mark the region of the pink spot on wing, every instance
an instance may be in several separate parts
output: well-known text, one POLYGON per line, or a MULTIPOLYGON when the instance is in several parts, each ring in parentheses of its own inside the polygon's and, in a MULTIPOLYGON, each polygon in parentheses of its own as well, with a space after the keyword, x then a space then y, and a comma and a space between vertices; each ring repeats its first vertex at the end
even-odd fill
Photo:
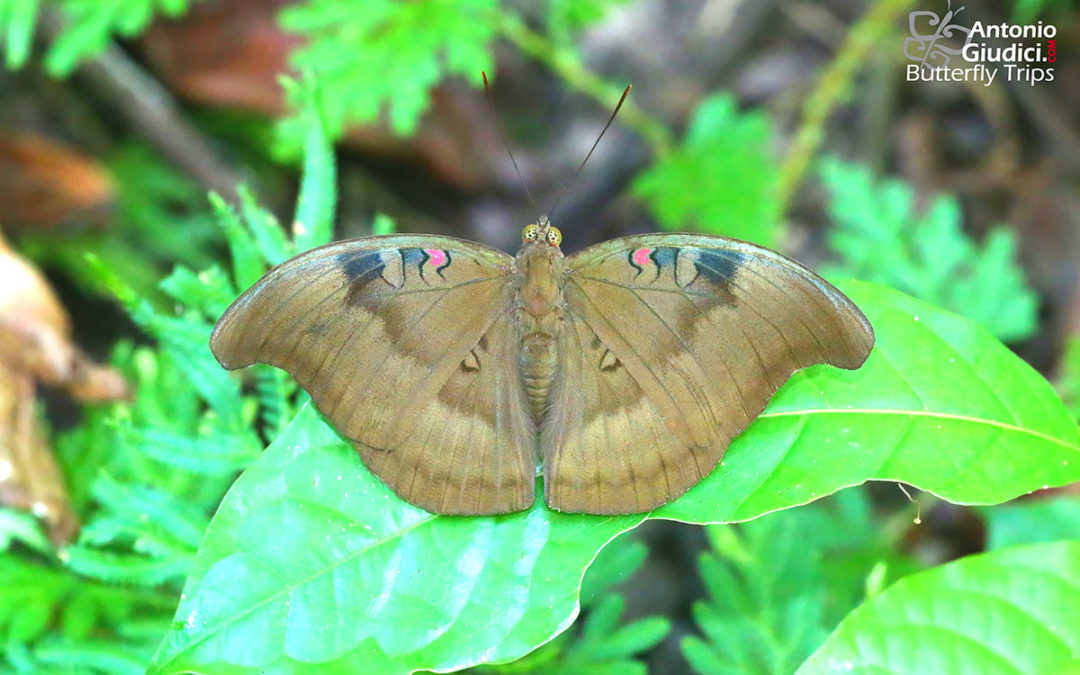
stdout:
POLYGON ((634 264, 643 267, 649 263, 649 257, 653 250, 650 248, 641 248, 633 252, 632 257, 634 264))
POLYGON ((434 267, 439 267, 446 263, 446 255, 445 251, 437 249, 424 249, 424 251, 429 257, 429 263, 434 267))

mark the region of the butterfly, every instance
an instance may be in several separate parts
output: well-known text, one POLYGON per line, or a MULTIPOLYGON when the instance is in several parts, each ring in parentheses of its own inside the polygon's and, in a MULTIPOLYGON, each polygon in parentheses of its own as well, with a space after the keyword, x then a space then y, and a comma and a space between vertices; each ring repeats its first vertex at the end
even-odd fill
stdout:
POLYGON ((428 511, 443 514, 501 514, 530 508, 539 472, 547 505, 559 511, 617 514, 649 511, 679 496, 715 469, 732 439, 744 430, 794 371, 820 362, 852 370, 864 363, 875 340, 872 326, 850 299, 808 269, 774 251, 737 240, 697 234, 651 234, 616 238, 563 257, 560 231, 542 218, 524 228, 517 256, 457 238, 417 234, 361 237, 310 250, 272 269, 228 308, 214 329, 209 346, 221 365, 230 370, 261 362, 285 369, 309 392, 316 408, 357 450, 364 464, 401 498, 428 511))

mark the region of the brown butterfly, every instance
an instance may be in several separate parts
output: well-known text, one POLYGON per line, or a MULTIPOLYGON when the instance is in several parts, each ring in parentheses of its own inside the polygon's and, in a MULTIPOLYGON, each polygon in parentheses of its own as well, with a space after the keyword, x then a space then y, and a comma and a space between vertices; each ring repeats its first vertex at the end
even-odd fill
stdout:
POLYGON ((523 229, 523 243, 516 256, 461 239, 415 234, 364 237, 311 250, 276 267, 231 305, 212 332, 211 349, 224 368, 235 369, 261 361, 288 370, 311 395, 315 406, 358 451, 365 465, 405 501, 442 514, 498 514, 527 509, 533 502, 538 462, 542 467, 545 501, 560 511, 612 514, 648 511, 678 497, 715 468, 732 439, 742 432, 795 370, 821 362, 853 370, 864 362, 875 340, 871 324, 845 295, 803 266, 769 249, 716 236, 673 234, 631 236, 600 243, 565 259, 560 247, 561 233, 544 218, 523 229))

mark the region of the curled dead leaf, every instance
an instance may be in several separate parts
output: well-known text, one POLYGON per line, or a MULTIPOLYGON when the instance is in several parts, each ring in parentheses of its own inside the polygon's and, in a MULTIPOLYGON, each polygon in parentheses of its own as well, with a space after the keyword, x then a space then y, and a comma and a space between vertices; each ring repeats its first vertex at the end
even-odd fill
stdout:
POLYGON ((130 394, 127 384, 115 370, 95 363, 72 343, 70 320, 48 283, 35 267, 11 250, 0 234, 0 504, 30 511, 44 522, 53 541, 58 544, 68 541, 77 529, 77 521, 68 501, 61 474, 46 440, 45 432, 35 414, 35 392, 38 383, 60 387, 82 401, 106 401, 128 398, 130 394))

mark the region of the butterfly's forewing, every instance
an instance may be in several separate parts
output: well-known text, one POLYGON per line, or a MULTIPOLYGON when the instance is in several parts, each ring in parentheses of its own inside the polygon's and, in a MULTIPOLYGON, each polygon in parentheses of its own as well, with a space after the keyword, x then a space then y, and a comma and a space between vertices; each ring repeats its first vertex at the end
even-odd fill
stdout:
POLYGON ((560 344, 562 363, 541 437, 547 503, 558 510, 617 513, 648 510, 680 495, 715 467, 733 437, 745 429, 794 370, 821 362, 852 369, 864 362, 874 342, 873 330, 858 308, 839 291, 802 266, 774 252, 735 240, 697 235, 645 235, 603 242, 569 258, 565 290, 566 318, 560 344))
POLYGON ((535 466, 530 424, 514 382, 514 335, 509 318, 512 260, 507 254, 463 240, 424 235, 359 238, 315 249, 277 266, 233 303, 215 327, 210 348, 224 367, 232 369, 263 362, 288 370, 311 395, 314 403, 339 432, 351 440, 369 468, 406 501, 442 513, 498 513, 519 510, 532 503, 535 466))

